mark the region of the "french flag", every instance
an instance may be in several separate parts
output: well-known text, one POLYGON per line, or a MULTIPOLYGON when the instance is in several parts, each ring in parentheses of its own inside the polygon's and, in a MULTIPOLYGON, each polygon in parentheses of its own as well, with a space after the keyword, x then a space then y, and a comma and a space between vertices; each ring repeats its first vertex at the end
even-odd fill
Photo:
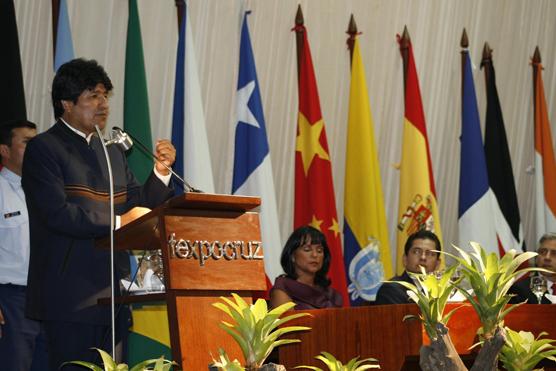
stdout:
POLYGON ((261 233, 264 252, 264 260, 266 275, 270 282, 283 272, 280 263, 280 256, 282 247, 278 219, 270 154, 266 131, 262 104, 254 59, 249 33, 247 19, 248 11, 244 15, 241 32, 239 70, 236 107, 237 119, 235 129, 235 143, 232 194, 255 196, 261 197, 260 218, 261 233))
POLYGON ((495 227, 493 220, 493 208, 494 196, 489 185, 486 161, 482 138, 479 115, 473 78, 471 62, 468 51, 463 51, 465 55, 462 80, 462 119, 460 172, 458 217, 459 235, 459 247, 466 249, 471 241, 479 242, 487 251, 498 253, 498 246, 495 227))

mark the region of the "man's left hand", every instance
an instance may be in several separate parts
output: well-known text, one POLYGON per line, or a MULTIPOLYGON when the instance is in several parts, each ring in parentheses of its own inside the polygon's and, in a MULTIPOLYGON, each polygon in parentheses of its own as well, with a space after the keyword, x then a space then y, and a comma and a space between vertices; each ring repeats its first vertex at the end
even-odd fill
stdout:
MULTIPOLYGON (((169 167, 171 167, 175 161, 176 153, 175 148, 169 140, 158 140, 156 143, 156 155, 159 160, 169 167)), ((167 175, 171 172, 156 160, 155 166, 157 171, 162 175, 167 175)))

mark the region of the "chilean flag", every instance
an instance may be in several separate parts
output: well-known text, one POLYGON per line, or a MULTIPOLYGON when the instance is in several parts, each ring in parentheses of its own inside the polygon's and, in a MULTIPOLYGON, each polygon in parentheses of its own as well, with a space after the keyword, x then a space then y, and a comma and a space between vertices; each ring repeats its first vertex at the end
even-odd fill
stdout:
POLYGON ((237 118, 235 130, 235 144, 232 194, 256 196, 261 197, 260 217, 262 242, 264 251, 264 260, 266 275, 270 282, 283 272, 279 262, 282 248, 279 226, 271 161, 262 104, 253 53, 250 40, 247 19, 248 11, 244 16, 241 31, 239 70, 237 89, 237 118))

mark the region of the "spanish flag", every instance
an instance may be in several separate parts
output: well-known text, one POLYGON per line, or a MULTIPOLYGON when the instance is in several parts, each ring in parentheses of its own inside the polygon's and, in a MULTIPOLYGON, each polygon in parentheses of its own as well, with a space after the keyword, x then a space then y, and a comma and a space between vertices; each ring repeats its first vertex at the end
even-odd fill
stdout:
POLYGON ((304 25, 298 23, 294 28, 298 38, 298 84, 299 106, 297 133, 295 148, 295 181, 294 228, 306 225, 310 225, 318 229, 325 235, 331 254, 331 262, 328 276, 332 282, 332 286, 343 295, 344 305, 349 305, 341 244, 341 233, 337 216, 330 158, 323 118, 321 112, 317 87, 306 29, 304 25))
POLYGON ((535 148, 535 171, 536 197, 537 239, 547 232, 556 232, 556 162, 555 160, 550 125, 546 103, 542 74, 542 67, 539 49, 537 46, 533 59, 534 97, 535 148))
POLYGON ((348 289, 352 305, 362 300, 374 301, 381 282, 393 276, 389 240, 376 144, 374 134, 374 126, 370 108, 364 66, 362 61, 358 39, 355 38, 353 48, 346 153, 346 164, 344 202, 344 252, 345 268, 348 273, 349 283, 348 289))
POLYGON ((399 275, 404 270, 402 259, 404 252, 404 245, 409 235, 421 229, 426 229, 435 233, 441 242, 442 239, 435 187, 432 164, 430 154, 425 120, 416 68, 410 39, 406 28, 402 37, 398 37, 402 58, 405 57, 407 61, 404 65, 405 87, 405 112, 402 148, 402 157, 400 165, 400 185, 397 236, 397 271, 399 275))

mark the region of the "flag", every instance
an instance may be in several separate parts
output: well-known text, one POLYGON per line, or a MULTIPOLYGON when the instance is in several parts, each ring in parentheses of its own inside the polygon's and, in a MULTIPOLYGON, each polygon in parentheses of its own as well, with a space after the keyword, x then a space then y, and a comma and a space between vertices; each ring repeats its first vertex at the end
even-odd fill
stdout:
POLYGON ((54 70, 57 71, 60 66, 74 58, 74 52, 71 31, 67 6, 67 0, 60 0, 59 7, 58 22, 56 36, 56 43, 54 63, 54 70))
MULTIPOLYGON (((176 68, 172 130, 172 142, 176 149, 176 159, 173 168, 181 177, 185 179, 194 187, 208 193, 214 193, 213 175, 208 142, 205 125, 205 119, 202 102, 195 51, 187 3, 185 3, 183 9, 183 17, 179 29, 176 68)), ((176 188, 178 194, 182 188, 176 188)))
MULTIPOLYGON (((442 242, 442 237, 436 195, 434 179, 426 126, 418 79, 411 42, 407 35, 407 50, 408 54, 405 87, 405 111, 402 147, 402 157, 400 167, 400 185, 397 236, 397 272, 401 273, 404 269, 403 264, 404 245, 409 235, 421 229, 426 229, 435 233, 442 242)), ((400 49, 403 56, 405 45, 405 39, 399 39, 400 49)))
MULTIPOLYGON (((126 50, 124 91, 124 129, 137 138, 152 151, 152 140, 145 69, 137 0, 129 0, 129 13, 126 50)), ((132 309, 133 326, 130 332, 128 342, 128 364, 134 365, 146 359, 159 357, 163 354, 166 359, 171 359, 168 320, 165 306, 153 306, 147 304, 143 305, 134 305, 132 309)), ((153 161, 135 145, 128 153, 128 163, 136 178, 143 184, 153 169, 153 161)), ((130 256, 133 273, 138 269, 134 256, 130 256)))
MULTIPOLYGON (((129 14, 127 34, 124 91, 124 130, 130 133, 152 151, 152 138, 150 124, 150 118, 148 96, 140 24, 137 4, 137 0, 129 0, 129 14)), ((127 153, 129 166, 137 179, 142 183, 147 179, 153 168, 153 163, 151 158, 140 150, 137 146, 133 146, 127 153)))
POLYGON ((155 359, 164 356, 165 359, 172 359, 170 336, 166 304, 144 303, 146 304, 134 304, 132 311, 132 326, 129 333, 128 340, 128 363, 130 366, 138 364, 147 359, 155 359))
POLYGON ((489 183, 496 200, 494 211, 494 220, 497 236, 499 252, 501 256, 511 248, 521 252, 525 248, 513 173, 510 154, 507 142, 502 112, 497 91, 495 79, 495 72, 490 55, 481 62, 485 71, 486 81, 487 101, 485 127, 485 141, 484 145, 489 183))
POLYGON ((360 53, 359 42, 356 37, 353 46, 353 54, 351 70, 351 78, 346 151, 346 165, 344 199, 344 252, 345 268, 348 273, 351 304, 355 304, 362 299, 373 302, 381 282, 392 276, 392 269, 389 240, 376 144, 374 136, 374 126, 371 114, 364 67, 360 53))
POLYGON ((462 81, 462 116, 460 170, 458 218, 459 236, 459 246, 466 249, 471 241, 479 242, 487 251, 498 253, 498 245, 496 239, 496 233, 493 221, 493 207, 494 197, 489 186, 485 155, 483 145, 477 102, 469 53, 465 51, 462 81))
POLYGON ((235 146, 232 194, 248 195, 261 197, 260 218, 261 234, 264 251, 265 272, 269 282, 273 282, 276 277, 283 273, 280 263, 281 252, 282 248, 270 154, 266 131, 262 104, 253 53, 250 39, 246 12, 244 16, 241 31, 239 70, 237 89, 237 122, 235 128, 235 146))
POLYGON ((536 196, 537 240, 541 238, 544 233, 551 232, 556 232, 556 164, 553 147, 552 137, 544 90, 542 75, 542 67, 539 54, 539 62, 533 60, 534 78, 534 112, 535 134, 535 170, 536 196))
POLYGON ((0 75, 0 83, 2 87, 0 90, 0 100, 2 103, 2 109, 0 115, 0 122, 15 119, 27 119, 26 108, 19 44, 18 34, 15 11, 13 0, 0 1, 0 43, 3 47, 4 51, 0 61, 0 70, 3 72, 0 75))
POLYGON ((321 112, 317 87, 306 29, 304 25, 295 25, 296 32, 301 33, 302 41, 301 45, 298 49, 298 85, 299 107, 297 129, 295 162, 294 229, 307 224, 319 229, 325 236, 331 253, 331 263, 328 275, 332 281, 332 286, 342 294, 345 305, 349 305, 349 300, 342 253, 340 228, 338 221, 334 193, 331 164, 324 123, 321 112))

